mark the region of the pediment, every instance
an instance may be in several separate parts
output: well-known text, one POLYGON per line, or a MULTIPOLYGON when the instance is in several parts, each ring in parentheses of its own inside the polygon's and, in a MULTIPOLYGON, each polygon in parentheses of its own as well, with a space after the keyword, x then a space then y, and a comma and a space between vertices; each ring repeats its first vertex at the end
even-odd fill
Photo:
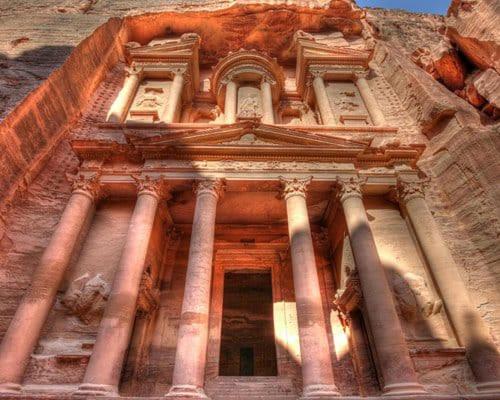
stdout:
POLYGON ((225 149, 245 148, 255 150, 269 148, 275 149, 280 148, 308 149, 312 148, 333 149, 345 149, 362 151, 368 147, 368 142, 350 140, 329 135, 306 132, 279 126, 275 126, 253 123, 238 123, 230 125, 222 126, 196 131, 171 132, 148 138, 141 138, 129 137, 130 143, 139 148, 143 147, 170 148, 217 148, 221 150, 225 149))
POLYGON ((178 38, 175 38, 159 40, 155 40, 146 45, 141 45, 137 43, 133 42, 127 44, 126 49, 127 58, 132 61, 142 61, 147 59, 170 60, 188 59, 194 56, 196 59, 200 43, 200 37, 196 34, 185 34, 178 38))

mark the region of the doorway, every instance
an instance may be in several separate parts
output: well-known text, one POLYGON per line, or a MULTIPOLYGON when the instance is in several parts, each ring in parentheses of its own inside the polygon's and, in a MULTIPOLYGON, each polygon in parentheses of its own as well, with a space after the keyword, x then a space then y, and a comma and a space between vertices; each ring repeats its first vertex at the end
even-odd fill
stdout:
POLYGON ((224 276, 224 288, 219 375, 224 376, 277 376, 277 366, 273 316, 273 303, 271 273, 267 271, 260 272, 250 271, 227 272, 224 276))

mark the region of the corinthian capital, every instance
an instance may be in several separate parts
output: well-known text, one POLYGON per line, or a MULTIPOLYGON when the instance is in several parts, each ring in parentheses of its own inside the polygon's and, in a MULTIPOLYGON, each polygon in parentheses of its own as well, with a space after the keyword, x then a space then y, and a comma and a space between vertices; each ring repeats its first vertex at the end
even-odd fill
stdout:
POLYGON ((94 173, 93 175, 87 176, 83 174, 71 175, 67 175, 67 179, 72 183, 72 189, 73 193, 79 193, 91 197, 92 201, 96 201, 100 195, 100 191, 101 187, 99 179, 100 179, 100 173, 94 173))
POLYGON ((336 185, 338 188, 338 195, 341 202, 342 202, 349 198, 354 197, 362 198, 362 193, 361 188, 366 180, 362 179, 357 176, 351 176, 353 177, 345 178, 337 177, 336 181, 336 185))
POLYGON ((138 194, 138 196, 142 195, 147 194, 151 195, 159 199, 162 198, 168 198, 170 195, 168 186, 165 182, 163 178, 153 178, 148 175, 143 175, 141 176, 132 176, 136 183, 138 194))
POLYGON ((290 179, 282 177, 280 177, 280 181, 282 185, 282 196, 286 201, 290 197, 296 195, 303 196, 305 199, 308 185, 312 182, 312 176, 304 179, 300 179, 294 178, 290 179))
POLYGON ((397 187, 396 185, 397 193, 397 197, 400 204, 405 204, 409 201, 416 198, 425 198, 425 188, 429 180, 420 180, 406 181, 399 177, 397 181, 397 187))
POLYGON ((217 199, 221 196, 225 189, 225 182, 221 179, 206 179, 204 180, 196 181, 193 186, 193 189, 197 197, 205 194, 209 194, 217 198, 217 199))

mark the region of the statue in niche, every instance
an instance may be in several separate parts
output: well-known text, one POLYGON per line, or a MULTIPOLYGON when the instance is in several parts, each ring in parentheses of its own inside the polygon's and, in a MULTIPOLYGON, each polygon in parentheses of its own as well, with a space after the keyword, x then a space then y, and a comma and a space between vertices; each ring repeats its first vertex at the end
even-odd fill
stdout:
POLYGON ((442 308, 442 301, 434 296, 429 287, 424 277, 414 273, 407 272, 402 275, 394 271, 391 277, 392 286, 401 316, 409 323, 413 332, 413 339, 422 340, 430 340, 434 339, 447 340, 447 335, 445 332, 442 320, 440 317, 440 312, 442 308))
POLYGON ((97 316, 102 311, 102 307, 110 292, 110 285, 105 281, 100 273, 91 278, 88 272, 73 281, 62 299, 61 303, 83 322, 86 324, 90 324, 93 318, 97 316))
POLYGON ((148 122, 153 122, 158 120, 163 110, 165 110, 168 103, 168 95, 171 82, 169 81, 143 81, 140 86, 130 108, 130 119, 148 122))
POLYGON ((238 118, 243 119, 251 119, 253 120, 262 118, 262 111, 260 91, 259 89, 249 86, 244 86, 239 89, 238 94, 238 118))

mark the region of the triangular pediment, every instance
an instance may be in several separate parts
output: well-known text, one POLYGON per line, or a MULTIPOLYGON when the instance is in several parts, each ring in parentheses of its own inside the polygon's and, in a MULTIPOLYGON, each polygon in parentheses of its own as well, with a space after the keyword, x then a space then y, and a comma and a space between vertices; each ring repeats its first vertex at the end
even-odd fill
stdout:
POLYGON ((202 148, 212 147, 221 150, 225 148, 251 148, 255 150, 259 148, 277 148, 281 147, 292 148, 321 148, 359 150, 365 149, 369 144, 369 142, 355 141, 328 135, 306 132, 279 126, 274 126, 255 123, 238 123, 234 124, 194 131, 171 132, 148 138, 140 138, 130 137, 129 139, 136 147, 161 148, 167 147, 172 148, 202 148))

